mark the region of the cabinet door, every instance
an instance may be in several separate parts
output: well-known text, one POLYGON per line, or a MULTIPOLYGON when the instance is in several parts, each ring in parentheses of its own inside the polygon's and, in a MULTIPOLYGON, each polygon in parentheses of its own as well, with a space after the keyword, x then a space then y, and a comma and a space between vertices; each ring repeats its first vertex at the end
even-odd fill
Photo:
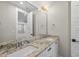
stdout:
POLYGON ((54 44, 53 44, 49 46, 46 50, 41 53, 38 57, 52 57, 53 55, 53 48, 54 44))
POLYGON ((43 51, 38 57, 49 57, 49 52, 48 54, 47 50, 43 51))

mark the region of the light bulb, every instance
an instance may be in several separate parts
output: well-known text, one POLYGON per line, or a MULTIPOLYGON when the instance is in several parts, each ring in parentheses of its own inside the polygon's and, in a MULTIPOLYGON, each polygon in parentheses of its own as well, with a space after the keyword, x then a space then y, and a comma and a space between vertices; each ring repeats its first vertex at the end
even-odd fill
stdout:
POLYGON ((39 11, 44 12, 46 13, 48 10, 48 5, 46 4, 42 5, 41 4, 40 8, 38 8, 39 11))
POLYGON ((44 11, 48 11, 48 5, 44 5, 40 8, 44 11))
POLYGON ((23 4, 23 2, 20 2, 20 4, 23 4))

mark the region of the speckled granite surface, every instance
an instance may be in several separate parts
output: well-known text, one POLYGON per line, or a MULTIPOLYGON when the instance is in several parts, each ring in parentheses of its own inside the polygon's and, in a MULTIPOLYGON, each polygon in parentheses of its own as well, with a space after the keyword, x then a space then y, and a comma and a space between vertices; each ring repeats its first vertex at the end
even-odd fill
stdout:
POLYGON ((21 49, 31 45, 32 46, 34 46, 38 49, 32 52, 32 53, 28 55, 23 55, 26 57, 36 57, 37 56, 43 51, 50 45, 54 42, 57 42, 55 41, 59 39, 59 37, 57 36, 47 36, 49 37, 38 39, 39 40, 35 40, 29 44, 24 45, 24 46, 19 49, 18 50, 15 46, 11 48, 8 50, 5 48, 1 50, 0 51, 0 57, 6 57, 8 55, 21 49))
POLYGON ((26 56, 29 57, 36 57, 41 53, 49 46, 53 43, 56 42, 57 42, 58 38, 59 37, 54 36, 56 37, 52 37, 42 38, 44 39, 34 41, 31 45, 38 47, 38 49, 30 54, 26 56))

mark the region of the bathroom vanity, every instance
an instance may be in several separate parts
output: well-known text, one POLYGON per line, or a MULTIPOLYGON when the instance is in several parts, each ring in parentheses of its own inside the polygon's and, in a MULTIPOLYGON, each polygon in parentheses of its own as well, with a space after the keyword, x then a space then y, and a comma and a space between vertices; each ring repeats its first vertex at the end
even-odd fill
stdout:
POLYGON ((49 37, 40 39, 34 41, 29 44, 26 45, 26 47, 16 51, 17 52, 15 52, 11 54, 7 55, 7 57, 57 57, 58 55, 58 37, 49 37))
POLYGON ((2 46, 0 46, 1 50, 0 48, 1 53, 0 51, 0 57, 57 57, 58 55, 58 38, 59 40, 58 36, 48 36, 44 37, 46 36, 40 38, 41 37, 39 36, 37 37, 40 37, 35 39, 34 37, 35 40, 32 41, 28 43, 27 42, 26 44, 27 40, 24 40, 20 42, 14 42, 16 43, 12 42, 14 43, 9 43, 2 46))
POLYGON ((35 57, 57 57, 58 56, 58 38, 57 37, 47 37, 47 38, 44 38, 40 40, 40 41, 38 40, 34 42, 34 44, 37 43, 36 45, 33 46, 36 46, 37 45, 37 47, 39 47, 39 50, 38 51, 36 51, 36 53, 35 52, 27 56, 35 56, 35 57), (38 44, 38 45, 37 44, 38 44), (35 55, 34 54, 35 54, 35 55))
POLYGON ((42 52, 37 56, 39 57, 58 57, 58 44, 59 43, 55 42, 53 43, 49 46, 42 52))

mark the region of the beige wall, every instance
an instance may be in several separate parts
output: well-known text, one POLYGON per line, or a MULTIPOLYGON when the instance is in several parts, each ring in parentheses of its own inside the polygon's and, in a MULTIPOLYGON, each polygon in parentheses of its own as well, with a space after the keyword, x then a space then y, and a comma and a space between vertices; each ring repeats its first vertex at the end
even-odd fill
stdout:
POLYGON ((16 38, 16 34, 15 36, 16 30, 16 8, 13 6, 5 2, 0 2, 0 43, 6 41, 4 42, 11 40, 15 40, 16 38))
POLYGON ((59 44, 60 42, 59 48, 60 46, 59 53, 60 51, 60 56, 70 56, 70 43, 69 30, 69 20, 71 20, 67 17, 69 16, 68 13, 68 2, 59 2, 57 3, 50 8, 48 12, 48 33, 52 35, 58 35, 60 37, 60 41, 59 44))

